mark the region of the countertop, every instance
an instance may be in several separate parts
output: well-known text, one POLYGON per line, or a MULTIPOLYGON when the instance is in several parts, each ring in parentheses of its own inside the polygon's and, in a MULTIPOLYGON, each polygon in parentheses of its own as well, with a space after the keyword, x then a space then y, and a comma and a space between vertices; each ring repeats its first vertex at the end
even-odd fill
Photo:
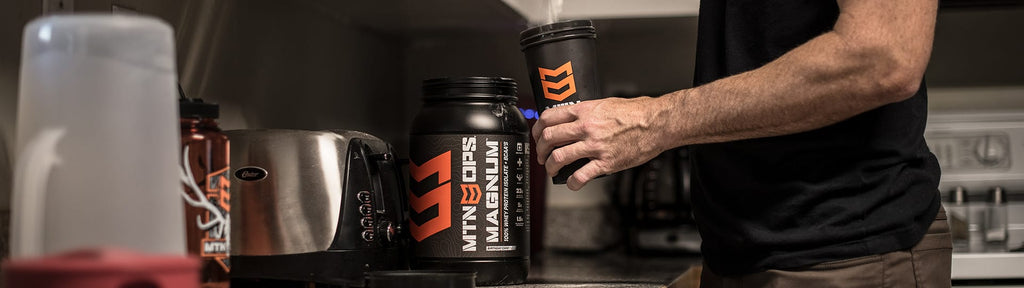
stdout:
MULTIPOLYGON (((629 255, 620 251, 598 253, 580 253, 546 252, 531 256, 531 268, 526 284, 499 286, 477 286, 482 287, 517 288, 612 288, 683 288, 698 287, 698 283, 701 265, 701 258, 697 256, 641 256, 629 255)), ((257 282, 239 282, 233 281, 232 286, 254 288, 288 288, 313 287, 305 282, 284 281, 263 279, 257 282)), ((315 287, 337 287, 328 285, 316 285, 315 287)))
POLYGON ((586 253, 546 252, 540 255, 535 255, 531 260, 532 265, 526 284, 491 287, 521 288, 526 287, 532 288, 583 287, 611 287, 656 288, 668 287, 679 278, 681 280, 671 287, 691 287, 699 277, 701 259, 696 256, 659 256, 651 257, 628 255, 622 252, 586 253))

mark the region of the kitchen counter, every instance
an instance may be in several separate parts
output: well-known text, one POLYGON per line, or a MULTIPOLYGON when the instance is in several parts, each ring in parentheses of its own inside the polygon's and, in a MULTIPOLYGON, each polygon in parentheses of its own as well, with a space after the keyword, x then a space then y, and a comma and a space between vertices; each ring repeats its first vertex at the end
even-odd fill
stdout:
POLYGON ((656 288, 668 287, 679 278, 680 280, 674 287, 696 287, 685 285, 699 278, 701 260, 698 256, 661 257, 647 257, 627 255, 621 252, 611 252, 600 254, 585 254, 548 252, 533 257, 528 279, 526 284, 493 287, 519 288, 528 287, 532 288, 585 287, 611 287, 656 288))
MULTIPOLYGON (((531 257, 531 268, 526 284, 499 286, 477 286, 481 287, 518 288, 645 288, 696 288, 699 278, 701 263, 701 258, 697 256, 679 256, 673 257, 665 256, 651 257, 627 255, 620 251, 599 253, 567 253, 547 252, 531 257)), ((264 279, 257 282, 233 282, 232 287, 261 288, 297 288, 314 287, 304 282, 269 280, 264 279)), ((316 285, 315 287, 337 287, 329 285, 316 285)))

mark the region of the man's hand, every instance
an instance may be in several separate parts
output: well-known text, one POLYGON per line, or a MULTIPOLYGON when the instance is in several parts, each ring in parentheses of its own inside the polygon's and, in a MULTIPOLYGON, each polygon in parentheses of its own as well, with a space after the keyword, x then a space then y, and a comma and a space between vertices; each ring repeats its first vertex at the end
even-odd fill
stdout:
POLYGON ((785 135, 821 128, 881 106, 905 100, 917 93, 930 55, 938 0, 836 0, 841 11, 833 30, 811 40, 759 68, 696 87, 667 94, 657 98, 615 99, 594 100, 546 110, 532 131, 538 142, 538 156, 550 175, 577 159, 588 158, 592 160, 568 179, 569 189, 577 190, 596 176, 612 173, 644 163, 665 150, 681 146, 785 135))
POLYGON ((592 159, 589 163, 572 174, 567 181, 568 189, 578 190, 595 177, 616 172, 645 163, 667 149, 660 130, 672 121, 666 115, 668 104, 658 98, 641 97, 632 99, 611 98, 581 102, 577 104, 553 108, 543 112, 539 120, 533 127, 532 134, 537 142, 538 161, 545 167, 549 176, 554 176, 562 167, 579 159, 587 158, 592 159))

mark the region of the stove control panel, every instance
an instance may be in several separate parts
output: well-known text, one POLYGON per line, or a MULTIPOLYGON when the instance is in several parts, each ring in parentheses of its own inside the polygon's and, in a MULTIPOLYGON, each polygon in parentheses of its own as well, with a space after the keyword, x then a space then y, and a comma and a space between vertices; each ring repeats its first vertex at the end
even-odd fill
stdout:
POLYGON ((943 172, 979 172, 1008 170, 1011 163, 1010 138, 1006 133, 995 131, 985 133, 961 135, 944 133, 934 133, 928 140, 928 146, 938 159, 943 172))

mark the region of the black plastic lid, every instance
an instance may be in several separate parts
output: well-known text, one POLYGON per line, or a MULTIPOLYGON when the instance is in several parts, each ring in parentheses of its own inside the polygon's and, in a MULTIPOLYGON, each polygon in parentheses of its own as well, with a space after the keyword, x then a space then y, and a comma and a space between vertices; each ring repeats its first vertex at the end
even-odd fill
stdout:
POLYGON ((393 271, 375 271, 366 273, 367 288, 398 288, 415 287, 448 288, 476 288, 475 282, 476 272, 471 272, 428 270, 397 270, 393 271))
POLYGON ((501 77, 446 77, 444 78, 436 78, 423 81, 423 92, 425 101, 442 100, 473 100, 496 101, 513 101, 517 100, 517 84, 514 79, 501 77))
POLYGON ((530 28, 521 32, 520 37, 521 50, 525 50, 530 47, 540 44, 574 38, 597 38, 596 30, 591 20, 571 20, 568 21, 553 23, 530 28))
POLYGON ((179 110, 181 118, 194 118, 215 119, 219 117, 219 105, 212 103, 205 103, 202 99, 196 98, 179 98, 179 110))
POLYGON ((177 85, 179 96, 179 118, 194 118, 215 119, 219 117, 219 105, 212 103, 204 103, 200 98, 188 98, 185 94, 184 90, 180 83, 177 85))

